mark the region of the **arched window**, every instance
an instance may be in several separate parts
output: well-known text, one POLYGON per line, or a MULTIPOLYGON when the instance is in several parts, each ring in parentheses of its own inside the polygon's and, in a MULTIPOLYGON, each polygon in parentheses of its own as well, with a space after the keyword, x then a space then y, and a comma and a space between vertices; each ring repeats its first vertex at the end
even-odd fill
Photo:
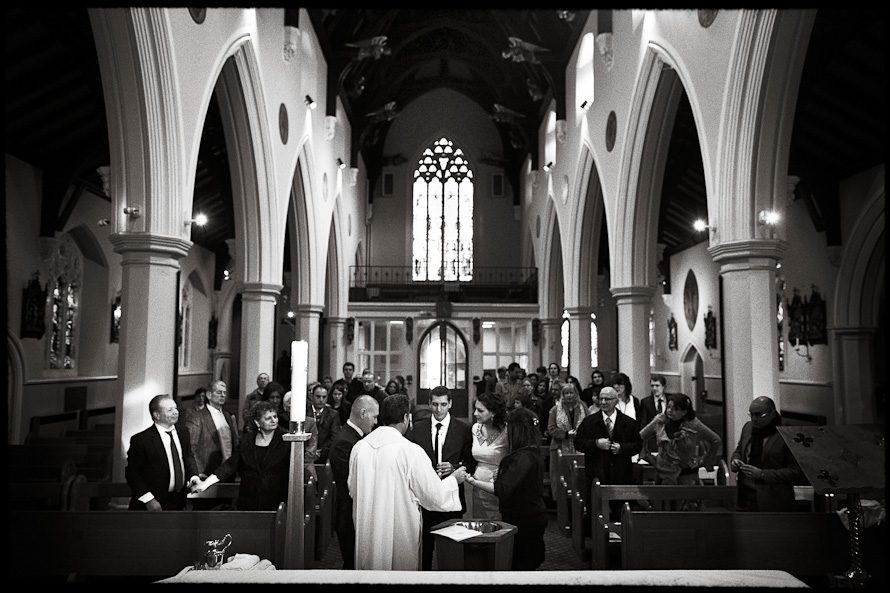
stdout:
POLYGON ((79 251, 69 236, 53 243, 53 250, 48 263, 50 269, 51 285, 48 301, 49 315, 51 322, 47 357, 49 369, 76 369, 76 346, 79 333, 79 319, 78 312, 80 304, 82 265, 79 251))
POLYGON ((568 369, 570 365, 570 318, 567 310, 563 311, 561 326, 561 351, 560 364, 563 369, 568 369))
POLYGON ((473 274, 473 173, 470 169, 461 149, 453 147, 453 142, 443 137, 425 149, 414 173, 413 198, 413 281, 471 281, 473 274))

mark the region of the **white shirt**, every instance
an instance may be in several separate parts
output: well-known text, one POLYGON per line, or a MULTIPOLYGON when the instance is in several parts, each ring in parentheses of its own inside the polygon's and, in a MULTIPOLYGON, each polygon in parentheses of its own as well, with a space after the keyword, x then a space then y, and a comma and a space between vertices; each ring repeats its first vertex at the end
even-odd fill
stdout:
POLYGON ((450 423, 450 413, 447 413, 443 420, 439 421, 433 416, 430 417, 431 423, 431 441, 434 451, 438 450, 438 457, 436 461, 437 464, 442 462, 442 449, 447 431, 450 423), (436 426, 437 422, 441 424, 438 437, 438 448, 436 442, 436 434, 437 430, 436 426))
POLYGON ((611 423, 612 430, 614 430, 617 417, 617 409, 613 411, 611 415, 607 415, 603 412, 604 423, 605 423, 608 431, 609 425, 609 422, 606 421, 607 417, 611 423))
POLYGON ((360 428, 351 421, 351 419, 347 419, 346 425, 352 427, 358 434, 361 439, 364 435, 364 434, 361 428, 360 428))
POLYGON ((626 403, 621 401, 620 397, 619 397, 616 409, 620 411, 631 418, 636 419, 634 401, 631 395, 626 403))
POLYGON ((225 418, 223 412, 212 405, 207 405, 207 408, 210 413, 220 437, 222 449, 222 455, 223 461, 227 460, 232 454, 232 440, 231 429, 225 418))

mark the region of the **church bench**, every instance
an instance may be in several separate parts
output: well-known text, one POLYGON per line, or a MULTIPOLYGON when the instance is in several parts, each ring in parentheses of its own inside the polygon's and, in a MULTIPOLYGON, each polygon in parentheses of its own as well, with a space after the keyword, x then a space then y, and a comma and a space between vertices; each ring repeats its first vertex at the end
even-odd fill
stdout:
POLYGON ((571 532, 572 546, 576 554, 583 560, 586 554, 586 540, 589 523, 589 514, 588 497, 585 493, 585 473, 583 457, 581 460, 573 460, 569 474, 572 492, 571 505, 571 532))
POLYGON ((112 447, 106 445, 88 444, 58 444, 39 444, 9 445, 7 449, 8 465, 11 475, 22 476, 15 478, 20 481, 32 481, 28 476, 29 472, 37 477, 46 474, 41 474, 37 471, 29 471, 29 467, 38 468, 45 468, 55 466, 61 468, 69 459, 77 465, 77 472, 86 475, 89 479, 98 481, 110 478, 113 451, 112 447))
POLYGON ((75 480, 75 476, 68 476, 64 482, 7 482, 7 507, 11 510, 67 510, 70 490, 75 480))
POLYGON ((824 576, 843 573, 850 565, 849 535, 835 513, 705 511, 701 512, 672 511, 656 512, 631 510, 628 503, 622 509, 621 534, 621 550, 622 568, 634 570, 666 569, 766 569, 786 571, 796 576, 824 576))
POLYGON ((331 541, 333 531, 334 495, 334 483, 332 470, 329 460, 324 464, 314 464, 318 480, 317 487, 317 499, 315 505, 315 518, 316 522, 315 535, 315 559, 319 561, 324 559, 331 541))
POLYGON ((736 502, 736 488, 732 486, 717 485, 711 486, 676 485, 604 485, 595 479, 591 489, 590 499, 587 505, 590 513, 591 535, 591 566, 595 569, 608 569, 609 542, 617 544, 620 537, 620 522, 611 524, 608 520, 610 513, 610 502, 614 500, 623 501, 634 501, 660 512, 679 508, 684 501, 697 501, 703 510, 710 508, 734 509, 736 502))
POLYGON ((584 453, 574 453, 566 454, 561 451, 557 451, 557 461, 558 471, 555 477, 558 483, 555 494, 556 498, 557 516, 557 524, 561 532, 565 536, 570 536, 572 527, 572 503, 573 491, 571 477, 571 473, 572 461, 580 460, 583 465, 584 453))
POLYGON ((38 581, 61 582, 65 580, 87 580, 104 577, 124 577, 153 580, 174 575, 200 558, 204 550, 204 542, 232 534, 232 543, 226 553, 226 558, 236 553, 254 554, 280 567, 283 559, 285 524, 285 506, 281 505, 277 511, 170 511, 157 513, 148 511, 30 511, 8 512, 7 555, 8 565, 17 568, 9 573, 9 580, 30 584, 38 581))

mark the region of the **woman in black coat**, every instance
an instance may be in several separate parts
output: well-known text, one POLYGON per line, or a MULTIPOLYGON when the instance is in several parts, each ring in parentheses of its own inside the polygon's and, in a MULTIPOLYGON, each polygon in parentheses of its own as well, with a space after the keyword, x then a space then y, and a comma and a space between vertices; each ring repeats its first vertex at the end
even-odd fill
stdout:
POLYGON ((517 531, 513 544, 512 570, 534 570, 543 563, 545 556, 544 533, 548 523, 547 511, 543 500, 543 459, 539 450, 540 436, 538 416, 527 408, 517 408, 507 414, 509 453, 501 460, 494 483, 479 481, 468 474, 467 481, 470 485, 496 494, 499 500, 499 508, 503 521, 516 526, 517 531))
POLYGON ((238 450, 217 469, 215 473, 202 483, 201 490, 218 481, 231 481, 235 474, 240 474, 241 479, 236 507, 240 510, 277 510, 280 503, 287 501, 290 464, 290 447, 283 440, 284 430, 278 426, 278 413, 276 405, 269 401, 261 401, 254 404, 252 418, 256 430, 248 437, 241 439, 238 450))

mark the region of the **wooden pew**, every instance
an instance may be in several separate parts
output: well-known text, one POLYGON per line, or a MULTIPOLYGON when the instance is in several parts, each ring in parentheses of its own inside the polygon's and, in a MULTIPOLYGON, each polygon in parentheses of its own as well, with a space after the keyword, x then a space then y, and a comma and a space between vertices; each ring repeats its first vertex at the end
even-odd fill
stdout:
POLYGON ((8 512, 7 533, 8 565, 17 569, 9 572, 8 581, 31 584, 35 582, 61 582, 65 580, 89 580, 102 577, 123 577, 147 582, 174 575, 200 558, 206 540, 219 539, 229 532, 233 541, 226 554, 227 558, 237 553, 254 554, 280 567, 283 560, 286 506, 282 505, 277 511, 170 511, 158 513, 147 511, 30 511, 8 512))
POLYGON ((311 569, 315 564, 315 547, 316 515, 315 507, 317 500, 317 482, 316 478, 310 475, 304 485, 304 556, 304 569, 311 569))
POLYGON ((572 492, 571 507, 571 531, 572 547, 580 559, 584 560, 587 551, 585 530, 589 524, 589 515, 588 496, 585 492, 585 474, 583 456, 581 460, 573 460, 569 473, 572 492))
POLYGON ((843 573, 850 563, 848 534, 835 513, 767 512, 693 512, 671 511, 662 512, 632 511, 626 503, 622 511, 621 532, 621 548, 622 568, 636 570, 659 569, 760 569, 783 570, 799 577, 816 577, 843 573))
POLYGON ((12 510, 67 510, 69 502, 70 491, 75 480, 75 476, 68 476, 64 482, 7 482, 7 509, 12 510))
POLYGON ((317 500, 315 506, 315 517, 316 521, 315 536, 315 559, 319 561, 324 559, 331 541, 333 529, 333 509, 334 483, 332 470, 329 460, 324 465, 316 464, 315 468, 318 479, 317 492, 317 500))
POLYGON ((557 520, 557 524, 562 534, 567 537, 571 536, 572 522, 572 504, 573 492, 570 471, 571 473, 572 461, 580 460, 583 465, 584 453, 579 453, 565 454, 557 450, 557 464, 559 469, 557 479, 559 484, 556 492, 557 520))
POLYGON ((620 523, 610 523, 608 519, 610 515, 610 502, 614 500, 629 501, 637 501, 657 511, 665 511, 679 508, 683 501, 700 501, 702 510, 717 508, 734 509, 736 502, 736 488, 732 486, 644 485, 603 485, 598 480, 593 482, 589 505, 591 516, 591 566, 595 569, 609 569, 608 555, 610 542, 617 546, 620 536, 620 523))
MULTIPOLYGON (((7 446, 8 465, 11 475, 16 475, 19 481, 37 481, 41 475, 30 468, 42 468, 61 467, 70 459, 77 465, 77 473, 83 474, 95 482, 110 479, 113 449, 107 445, 84 444, 39 444, 11 445, 7 446), (36 479, 30 479, 28 475, 34 475, 36 479)), ((60 477, 56 476, 52 481, 58 481, 60 477)))

